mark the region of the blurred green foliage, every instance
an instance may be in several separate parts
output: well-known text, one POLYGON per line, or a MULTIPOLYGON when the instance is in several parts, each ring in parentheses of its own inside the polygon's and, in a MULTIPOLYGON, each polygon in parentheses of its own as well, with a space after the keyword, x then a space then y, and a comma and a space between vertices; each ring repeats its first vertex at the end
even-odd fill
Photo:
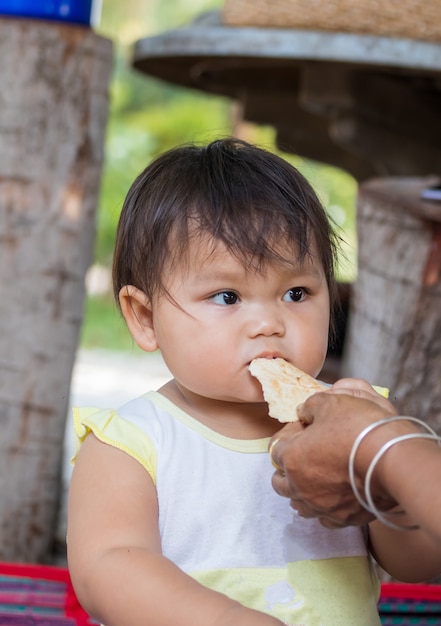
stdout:
POLYGON ((89 349, 105 349, 121 351, 129 351, 127 350, 139 351, 126 327, 125 322, 116 305, 111 294, 103 294, 88 297, 86 302, 84 322, 81 329, 81 347, 89 349))
POLYGON ((193 141, 207 141, 219 135, 231 134, 230 102, 224 99, 173 86, 139 73, 131 67, 132 46, 137 39, 188 23, 197 13, 219 6, 219 2, 211 0, 170 0, 163 2, 157 0, 126 0, 123 4, 118 0, 103 0, 102 17, 97 32, 113 40, 115 61, 110 90, 110 109, 105 148, 105 159, 99 205, 95 257, 97 262, 106 265, 110 264, 116 226, 123 200, 131 183, 153 158, 163 151, 182 143, 193 141))
MULTIPOLYGON (((110 90, 110 108, 105 150, 105 159, 97 218, 97 235, 95 253, 95 262, 110 267, 117 222, 123 201, 129 187, 135 178, 155 156, 167 149, 186 142, 205 142, 220 136, 233 134, 234 104, 227 99, 174 86, 139 73, 131 67, 131 53, 134 42, 138 39, 183 25, 204 11, 222 7, 222 0, 124 0, 103 0, 101 21, 96 30, 114 42, 114 67, 110 90)), ((340 268, 340 279, 350 281, 355 278, 355 203, 356 185, 351 176, 332 167, 312 162, 290 154, 282 154, 289 160, 310 180, 346 242, 342 249, 348 261, 342 261, 340 268)), ((127 347, 127 339, 119 339, 127 333, 109 296, 96 296, 88 300, 82 335, 82 346, 121 348, 127 347)), ((246 138, 267 148, 275 150, 273 129, 269 127, 258 127, 246 124, 241 130, 245 129, 246 138)))

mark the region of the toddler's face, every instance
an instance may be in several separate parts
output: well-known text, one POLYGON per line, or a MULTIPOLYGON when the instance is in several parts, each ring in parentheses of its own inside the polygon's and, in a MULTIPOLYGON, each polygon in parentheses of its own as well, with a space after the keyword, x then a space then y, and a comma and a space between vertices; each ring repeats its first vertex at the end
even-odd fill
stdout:
POLYGON ((163 293, 153 301, 153 322, 157 340, 165 361, 180 386, 203 397, 233 402, 263 402, 261 386, 247 369, 250 361, 257 357, 282 357, 315 377, 321 370, 327 351, 329 320, 329 294, 325 275, 313 248, 301 266, 268 264, 261 273, 247 268, 221 244, 196 236, 191 242, 186 263, 174 267, 165 281, 166 287, 174 302, 163 293))

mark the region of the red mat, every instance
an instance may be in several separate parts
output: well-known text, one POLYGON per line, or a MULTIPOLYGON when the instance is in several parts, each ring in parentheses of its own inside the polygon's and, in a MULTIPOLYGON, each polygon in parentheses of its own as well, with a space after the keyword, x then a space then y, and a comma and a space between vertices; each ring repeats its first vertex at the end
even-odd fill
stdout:
POLYGON ((379 604, 379 610, 381 622, 383 626, 438 626, 441 624, 441 585, 413 584, 389 583, 383 583, 381 589, 381 594, 379 604))
POLYGON ((72 586, 68 570, 64 568, 48 566, 8 563, 0 563, 0 626, 89 626, 97 624, 88 615, 79 604, 72 586))

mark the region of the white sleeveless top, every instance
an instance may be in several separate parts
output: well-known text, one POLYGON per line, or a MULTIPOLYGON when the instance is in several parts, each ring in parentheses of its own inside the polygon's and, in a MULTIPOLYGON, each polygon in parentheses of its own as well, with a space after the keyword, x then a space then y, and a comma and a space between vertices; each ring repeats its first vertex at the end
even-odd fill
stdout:
POLYGON ((288 500, 279 496, 271 487, 271 477, 274 471, 267 451, 269 439, 237 440, 220 435, 188 415, 159 393, 151 392, 124 405, 120 410, 74 409, 74 423, 77 445, 74 461, 80 445, 90 431, 105 443, 123 450, 142 464, 156 485, 159 505, 159 523, 163 554, 187 573, 206 586, 219 591, 252 608, 269 613, 291 626, 378 626, 380 622, 376 606, 379 586, 371 567, 362 529, 356 527, 334 530, 326 529, 316 520, 300 518, 290 507, 288 500))

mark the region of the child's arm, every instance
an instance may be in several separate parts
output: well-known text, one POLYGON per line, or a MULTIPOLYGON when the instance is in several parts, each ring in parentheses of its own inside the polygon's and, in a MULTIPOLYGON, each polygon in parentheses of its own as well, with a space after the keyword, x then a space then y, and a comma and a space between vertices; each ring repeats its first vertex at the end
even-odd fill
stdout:
POLYGON ((414 439, 409 441, 400 443, 390 448, 379 463, 376 472, 385 488, 401 503, 398 509, 415 511, 413 518, 405 514, 389 518, 400 525, 417 525, 421 523, 425 530, 395 531, 376 521, 370 524, 369 532, 373 555, 381 566, 394 577, 407 582, 420 582, 432 578, 441 573, 441 546, 439 529, 441 505, 441 490, 436 480, 439 474, 441 453, 437 443, 414 439), (413 473, 408 472, 409 458, 412 459, 413 473))
POLYGON ((221 594, 206 588, 187 575, 162 555, 158 524, 158 507, 156 490, 150 477, 141 465, 125 453, 98 441, 93 435, 89 435, 81 448, 72 477, 69 496, 68 531, 68 561, 74 587, 80 602, 92 617, 109 626, 175 626, 281 626, 282 622, 263 613, 248 609, 221 594))

